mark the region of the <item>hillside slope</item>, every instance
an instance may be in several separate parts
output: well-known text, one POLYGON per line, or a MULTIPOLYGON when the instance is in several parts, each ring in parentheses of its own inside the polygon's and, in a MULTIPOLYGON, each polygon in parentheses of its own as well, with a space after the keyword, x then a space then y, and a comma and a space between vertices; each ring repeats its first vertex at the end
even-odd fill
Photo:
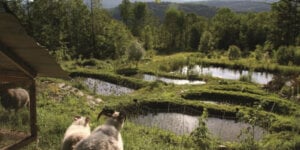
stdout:
MULTIPOLYGON (((166 9, 170 7, 170 6, 175 7, 179 8, 178 9, 188 13, 195 13, 195 14, 209 18, 213 17, 216 13, 219 7, 220 8, 229 8, 234 11, 237 12, 266 12, 271 10, 271 3, 267 2, 249 1, 233 1, 227 0, 229 1, 204 1, 198 2, 180 3, 176 3, 164 2, 158 3, 150 2, 146 3, 151 12, 157 17, 161 20, 163 20, 166 9)), ((117 19, 120 19, 120 12, 117 6, 114 8, 110 9, 110 11, 113 17, 117 19)))

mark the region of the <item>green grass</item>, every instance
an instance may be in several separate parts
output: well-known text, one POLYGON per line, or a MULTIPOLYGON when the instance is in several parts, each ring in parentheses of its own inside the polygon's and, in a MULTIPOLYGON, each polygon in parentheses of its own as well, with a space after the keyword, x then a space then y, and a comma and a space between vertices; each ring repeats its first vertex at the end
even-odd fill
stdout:
MULTIPOLYGON (((260 70, 275 72, 300 72, 299 66, 282 66, 272 63, 268 64, 253 62, 249 58, 245 58, 232 62, 221 56, 209 59, 198 53, 179 53, 174 55, 164 56, 154 56, 150 59, 141 61, 137 70, 133 69, 125 70, 132 67, 128 64, 120 64, 120 62, 95 60, 81 60, 65 62, 62 65, 64 69, 69 71, 73 77, 79 76, 96 78, 135 89, 137 90, 133 93, 121 96, 104 96, 94 95, 78 80, 69 81, 56 79, 43 78, 38 80, 37 106, 38 134, 38 141, 31 144, 24 149, 55 150, 59 149, 65 131, 72 121, 74 115, 91 116, 91 127, 94 128, 105 120, 96 121, 97 114, 104 107, 108 107, 120 110, 125 110, 130 113, 135 114, 141 112, 140 107, 132 100, 136 99, 139 105, 158 108, 175 107, 187 107, 195 109, 201 112, 205 107, 209 115, 226 116, 232 117, 236 115, 236 109, 239 109, 242 114, 249 117, 255 111, 258 118, 267 120, 271 123, 263 127, 270 132, 262 141, 257 142, 259 149, 295 149, 299 147, 300 139, 299 135, 300 131, 299 117, 300 111, 299 105, 288 100, 280 98, 277 93, 269 93, 263 90, 260 85, 251 83, 238 81, 217 79, 210 76, 198 76, 195 78, 207 81, 207 85, 185 85, 179 86, 172 84, 167 84, 160 82, 146 82, 133 76, 126 76, 127 74, 146 73, 167 77, 185 79, 186 76, 171 74, 168 72, 176 70, 181 66, 198 64, 205 65, 213 65, 238 69, 244 68, 252 70, 260 70), (84 97, 77 96, 72 93, 61 90, 55 84, 65 83, 81 90, 85 93, 101 98, 104 101, 98 105, 89 105, 84 97), (276 103, 275 113, 262 110, 258 110, 252 106, 236 105, 237 101, 241 103, 246 102, 253 102, 276 103), (202 102, 198 100, 218 100, 227 98, 234 102, 233 104, 212 104, 202 102), (208 95, 197 99, 197 101, 184 98, 184 95, 201 92, 208 95), (46 83, 43 81, 49 81, 54 84, 46 83)), ((122 133, 125 150, 142 150, 163 149, 178 150, 199 149, 193 142, 188 135, 180 136, 165 130, 138 125, 133 123, 128 120, 123 128, 122 133)), ((217 142, 226 146, 231 149, 245 149, 248 143, 222 142, 217 142)), ((7 125, 7 127, 15 127, 12 125, 7 125)), ((270 110, 268 106, 266 110, 270 110)))
MULTIPOLYGON (((226 114, 231 115, 235 112, 235 108, 240 108, 245 114, 252 108, 246 108, 239 106, 221 105, 207 104, 195 101, 183 100, 180 93, 181 92, 187 89, 193 89, 212 88, 214 83, 203 86, 183 86, 167 85, 155 82, 145 87, 140 89, 132 94, 120 97, 112 96, 100 96, 105 102, 97 106, 89 106, 86 102, 85 98, 63 92, 49 84, 39 82, 38 85, 39 89, 37 106, 38 118, 38 124, 39 130, 38 141, 30 145, 25 149, 59 149, 63 135, 66 129, 72 121, 73 116, 77 115, 90 116, 92 121, 91 126, 93 129, 100 123, 96 121, 96 117, 100 110, 105 106, 118 109, 126 109, 135 110, 133 99, 137 99, 139 103, 144 105, 163 104, 169 104, 190 107, 200 110, 207 108, 209 113, 216 114, 226 112, 226 114), (59 99, 57 95, 63 95, 59 99)), ((126 122, 122 133, 125 149, 143 149, 147 150, 154 149, 170 149, 175 150, 196 149, 192 142, 188 136, 179 136, 164 130, 137 125, 129 121, 126 122)), ((275 116, 275 119, 272 124, 279 130, 274 133, 286 132, 281 129, 285 127, 292 128, 297 125, 293 116, 285 117, 281 117, 280 115, 270 114, 275 116)), ((297 137, 295 132, 287 132, 289 136, 288 138, 279 140, 280 142, 286 143, 290 137, 297 137)), ((254 86, 248 85, 249 89, 261 94, 264 93, 254 86)), ((239 144, 229 143, 222 143, 231 147, 239 147, 239 144)), ((276 142, 278 139, 272 137, 266 142, 276 142)), ((55 80, 51 82, 58 83, 63 82, 63 80, 55 80)), ((262 116, 266 116, 267 112, 260 112, 262 116)), ((292 143, 287 143, 288 147, 292 147, 292 143)), ((218 85, 224 89, 227 88, 218 85)), ((232 90, 230 86, 228 90, 232 90)), ((264 146, 265 142, 261 144, 264 146)), ((67 83, 71 83, 68 80, 67 83)), ((297 143, 297 138, 295 142, 297 143)), ((104 120, 99 121, 103 122, 104 120)))

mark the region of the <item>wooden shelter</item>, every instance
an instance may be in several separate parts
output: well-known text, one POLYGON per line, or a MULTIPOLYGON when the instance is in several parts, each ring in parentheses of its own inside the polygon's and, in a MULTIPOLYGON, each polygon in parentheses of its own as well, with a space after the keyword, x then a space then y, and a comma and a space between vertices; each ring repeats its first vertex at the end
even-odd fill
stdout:
POLYGON ((36 105, 36 94, 35 77, 47 77, 64 78, 68 78, 68 74, 61 69, 61 68, 49 54, 47 50, 39 45, 32 37, 28 36, 26 32, 16 17, 11 13, 7 6, 5 2, 0 1, 0 85, 3 84, 13 82, 23 81, 25 80, 30 82, 30 129, 31 135, 17 142, 16 144, 5 147, 4 149, 18 149, 34 141, 37 137, 37 132, 36 105))

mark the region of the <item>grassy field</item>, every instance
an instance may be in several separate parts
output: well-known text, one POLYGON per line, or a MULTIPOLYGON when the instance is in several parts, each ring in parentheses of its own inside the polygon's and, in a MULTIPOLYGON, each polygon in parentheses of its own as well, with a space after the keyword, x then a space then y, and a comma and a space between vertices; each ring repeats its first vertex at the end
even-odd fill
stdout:
MULTIPOLYGON (((202 58, 194 53, 181 53, 168 56, 155 56, 140 62, 138 68, 134 68, 129 64, 111 61, 85 60, 64 62, 62 65, 64 69, 69 71, 73 77, 90 77, 100 79, 105 81, 135 89, 133 93, 120 96, 108 96, 98 95, 88 88, 81 79, 66 80, 43 78, 37 79, 37 91, 38 136, 38 140, 25 148, 29 150, 56 150, 60 148, 62 138, 66 129, 71 123, 74 115, 91 116, 91 127, 94 128, 105 121, 102 119, 96 122, 96 117, 103 107, 107 107, 125 111, 130 115, 134 115, 142 113, 145 107, 165 109, 169 107, 187 107, 192 108, 200 112, 207 109, 208 115, 231 117, 237 117, 237 109, 241 120, 249 124, 263 127, 268 133, 261 141, 252 141, 251 136, 244 141, 236 142, 223 142, 215 138, 209 138, 208 134, 204 126, 200 127, 198 131, 206 131, 197 136, 185 135, 178 135, 169 131, 140 125, 127 120, 123 129, 122 134, 125 150, 166 150, 203 149, 202 145, 212 149, 217 149, 220 145, 224 145, 230 149, 277 149, 282 150, 287 149, 296 150, 300 145, 300 122, 299 118, 300 114, 300 107, 298 103, 290 100, 281 98, 277 93, 271 93, 262 89, 262 86, 257 84, 231 80, 222 80, 208 76, 198 76, 194 78, 206 80, 206 85, 183 85, 167 84, 161 81, 149 82, 144 81, 140 78, 136 78, 135 74, 149 73, 160 76, 183 79, 187 76, 175 75, 168 72, 176 70, 178 66, 186 65, 199 64, 214 65, 221 62, 223 58, 215 59, 202 58), (85 95, 79 95, 72 91, 58 86, 63 83, 76 88, 81 91, 85 95), (91 103, 87 96, 88 95, 104 100, 99 103, 91 103), (213 101, 219 103, 207 103, 204 101, 213 101)), ((18 122, 26 121, 26 116, 21 113, 17 116, 12 116, 7 123, 2 121, 2 126, 10 128, 22 128, 23 124, 19 123, 14 126, 10 122, 15 122, 14 117, 20 118, 18 122)), ((255 70, 259 70, 264 67, 261 65, 246 64, 248 60, 241 60, 235 63, 245 68, 250 67, 255 70)), ((231 67, 236 68, 229 62, 225 60, 222 64, 226 67, 231 67)), ((277 66, 278 71, 285 72, 283 67, 277 66)), ((286 68, 297 68, 292 70, 297 71, 300 67, 288 66, 286 68)), ((262 70, 275 71, 274 69, 266 67, 262 70)), ((5 115, 1 115, 1 120, 5 119, 5 115)), ((202 113, 192 115, 201 115, 202 113)), ((193 112, 185 112, 188 114, 193 112)))

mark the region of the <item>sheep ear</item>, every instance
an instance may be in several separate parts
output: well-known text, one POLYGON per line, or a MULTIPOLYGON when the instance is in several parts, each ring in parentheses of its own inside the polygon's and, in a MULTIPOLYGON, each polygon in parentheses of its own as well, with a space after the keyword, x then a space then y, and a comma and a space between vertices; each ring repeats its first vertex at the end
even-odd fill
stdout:
POLYGON ((85 122, 88 123, 90 122, 90 118, 88 117, 86 117, 85 122))
POLYGON ((113 117, 112 116, 114 112, 115 111, 107 108, 103 108, 103 109, 98 115, 97 119, 98 121, 102 114, 103 114, 109 117, 113 117))
POLYGON ((125 123, 126 119, 126 113, 123 111, 122 110, 119 114, 119 119, 124 121, 125 123))
POLYGON ((81 116, 74 116, 74 119, 73 120, 75 121, 81 118, 81 116))

